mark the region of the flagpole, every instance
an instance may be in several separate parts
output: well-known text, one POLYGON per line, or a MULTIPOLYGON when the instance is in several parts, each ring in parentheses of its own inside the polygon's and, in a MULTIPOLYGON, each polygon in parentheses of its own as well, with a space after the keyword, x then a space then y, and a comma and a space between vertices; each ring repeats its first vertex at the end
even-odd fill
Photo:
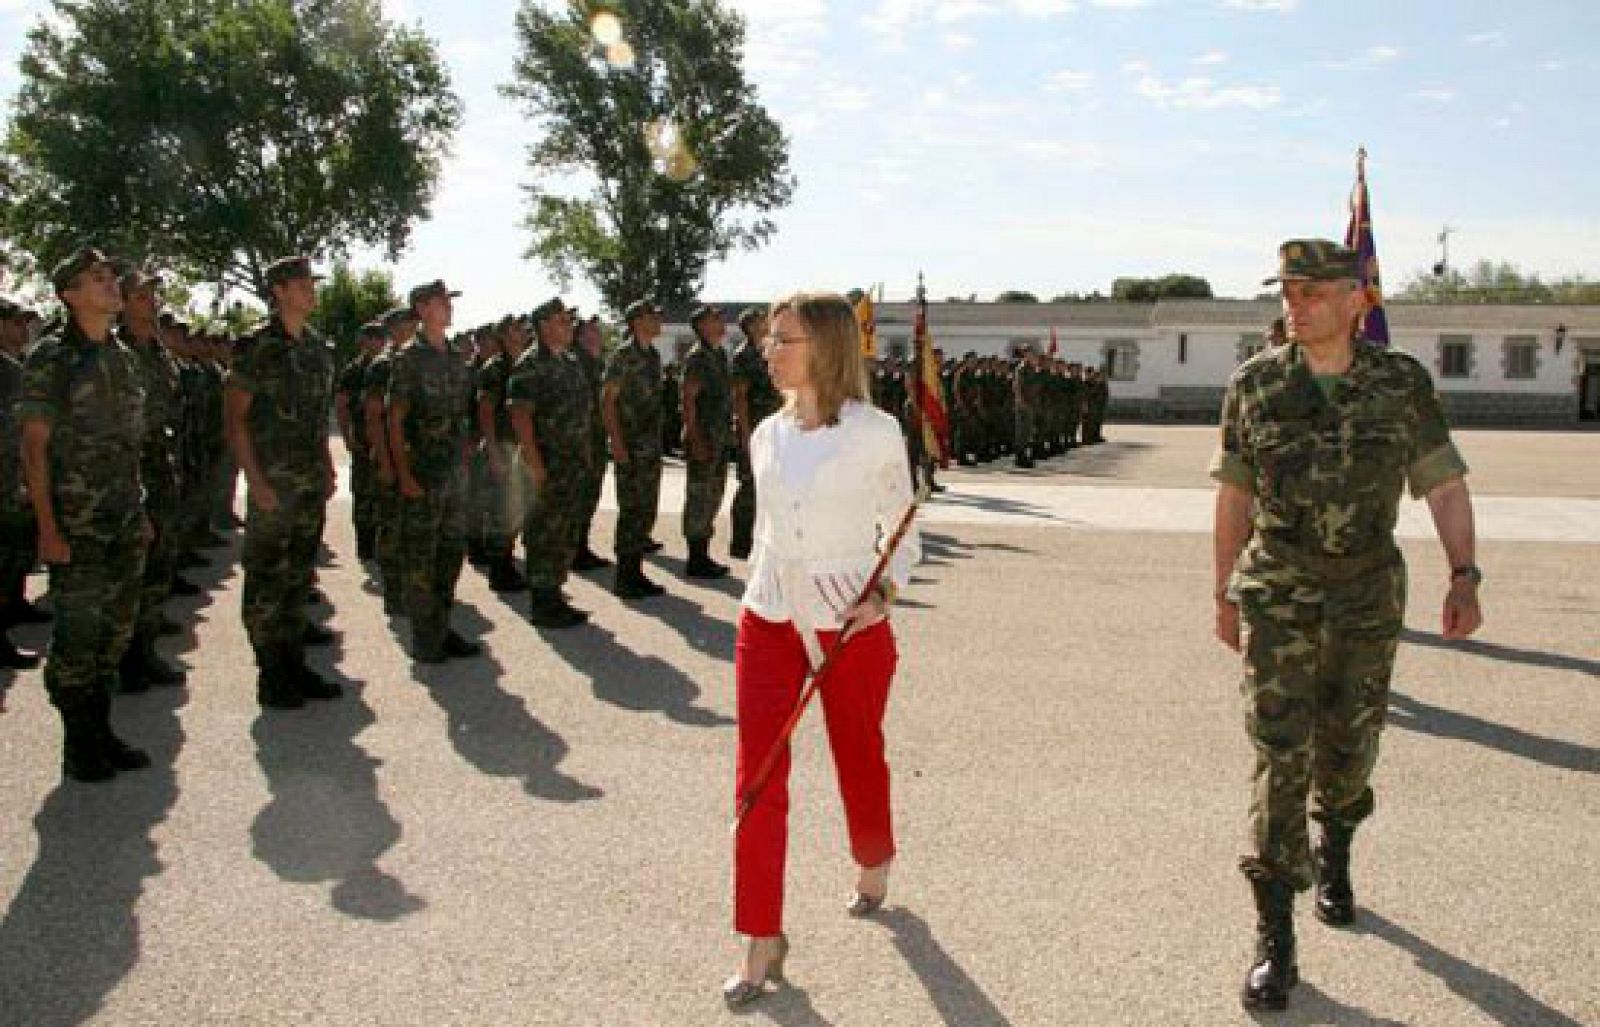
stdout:
POLYGON ((927 310, 925 285, 923 273, 919 270, 916 296, 917 314, 915 321, 913 344, 914 351, 912 392, 913 398, 913 422, 912 426, 913 446, 913 481, 920 484, 923 480, 923 466, 925 455, 925 414, 922 397, 923 381, 923 338, 927 331, 927 310))

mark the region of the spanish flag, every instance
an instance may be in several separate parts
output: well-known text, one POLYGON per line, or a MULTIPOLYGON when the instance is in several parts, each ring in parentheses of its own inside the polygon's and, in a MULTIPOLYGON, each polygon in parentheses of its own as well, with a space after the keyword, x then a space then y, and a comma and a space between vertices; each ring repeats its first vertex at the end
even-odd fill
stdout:
POLYGON ((875 311, 871 296, 871 289, 863 292, 855 307, 855 311, 860 327, 862 350, 862 357, 869 359, 876 359, 876 324, 875 311))
POLYGON ((927 306, 925 292, 919 289, 914 334, 916 361, 916 385, 915 408, 921 425, 923 450, 930 457, 936 460, 940 468, 948 468, 950 452, 950 430, 948 413, 944 405, 939 367, 927 323, 927 306))

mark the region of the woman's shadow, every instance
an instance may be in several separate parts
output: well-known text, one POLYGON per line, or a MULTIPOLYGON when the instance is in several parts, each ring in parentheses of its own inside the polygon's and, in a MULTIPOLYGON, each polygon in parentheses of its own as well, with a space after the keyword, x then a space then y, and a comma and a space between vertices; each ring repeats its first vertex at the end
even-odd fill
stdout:
POLYGON ((1012 1022, 989 998, 978 983, 965 971, 943 947, 924 920, 903 907, 884 909, 874 917, 874 921, 890 930, 892 943, 918 978, 943 1022, 950 1027, 1007 1027, 1012 1022))

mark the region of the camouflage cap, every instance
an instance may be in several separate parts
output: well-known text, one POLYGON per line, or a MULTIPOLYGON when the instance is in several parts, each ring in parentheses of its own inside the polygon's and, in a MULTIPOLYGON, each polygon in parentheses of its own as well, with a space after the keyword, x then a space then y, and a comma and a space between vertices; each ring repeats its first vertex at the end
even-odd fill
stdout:
POLYGON ((1284 242, 1279 248, 1280 271, 1277 275, 1263 280, 1263 285, 1271 285, 1282 281, 1301 280, 1328 281, 1359 278, 1359 258, 1355 251, 1338 243, 1324 239, 1292 239, 1284 242))
POLYGON ((390 329, 401 323, 414 322, 418 319, 413 309, 409 307, 394 307, 381 316, 381 325, 386 329, 390 329))
POLYGON ((158 272, 136 267, 130 269, 123 273, 119 280, 119 287, 124 297, 136 292, 151 288, 159 288, 165 284, 165 278, 158 272))
POLYGON ((757 319, 767 315, 767 308, 759 306, 752 306, 741 311, 737 319, 737 323, 742 331, 747 330, 749 325, 757 319))
POLYGON ((264 273, 264 280, 269 289, 293 280, 302 279, 321 280, 325 277, 313 272, 311 258, 307 256, 288 256, 277 259, 268 265, 264 273))
POLYGON ((560 297, 553 297, 534 309, 530 316, 536 322, 543 321, 558 313, 564 313, 568 310, 560 297))
POLYGON ((646 314, 661 314, 661 308, 652 300, 648 298, 642 298, 632 302, 625 308, 624 315, 625 322, 630 322, 646 314))
POLYGON ((90 246, 84 246, 56 265, 51 274, 52 285, 58 296, 65 292, 79 275, 101 264, 108 264, 116 267, 115 262, 100 250, 90 246))
POLYGON ((692 310, 689 318, 689 322, 692 327, 697 325, 704 319, 712 315, 722 316, 720 309, 711 305, 703 304, 697 306, 692 310))
POLYGON ((413 311, 422 303, 435 298, 444 297, 458 297, 462 293, 450 289, 442 279, 436 279, 430 282, 415 286, 409 291, 408 300, 413 311))

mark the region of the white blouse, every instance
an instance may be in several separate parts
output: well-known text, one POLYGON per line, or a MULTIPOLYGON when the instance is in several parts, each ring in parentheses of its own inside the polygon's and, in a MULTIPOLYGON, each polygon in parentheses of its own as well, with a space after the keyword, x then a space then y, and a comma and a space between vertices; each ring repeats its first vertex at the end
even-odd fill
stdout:
MULTIPOLYGON (((868 580, 882 547, 893 533, 913 498, 905 440, 895 419, 868 404, 851 399, 842 407, 837 424, 807 431, 785 410, 767 417, 751 434, 750 451, 756 485, 757 507, 749 580, 742 602, 745 608, 770 622, 794 621, 812 650, 811 631, 837 629, 868 580)), ((884 574, 898 588, 904 588, 921 556, 920 539, 913 523, 884 574)))

